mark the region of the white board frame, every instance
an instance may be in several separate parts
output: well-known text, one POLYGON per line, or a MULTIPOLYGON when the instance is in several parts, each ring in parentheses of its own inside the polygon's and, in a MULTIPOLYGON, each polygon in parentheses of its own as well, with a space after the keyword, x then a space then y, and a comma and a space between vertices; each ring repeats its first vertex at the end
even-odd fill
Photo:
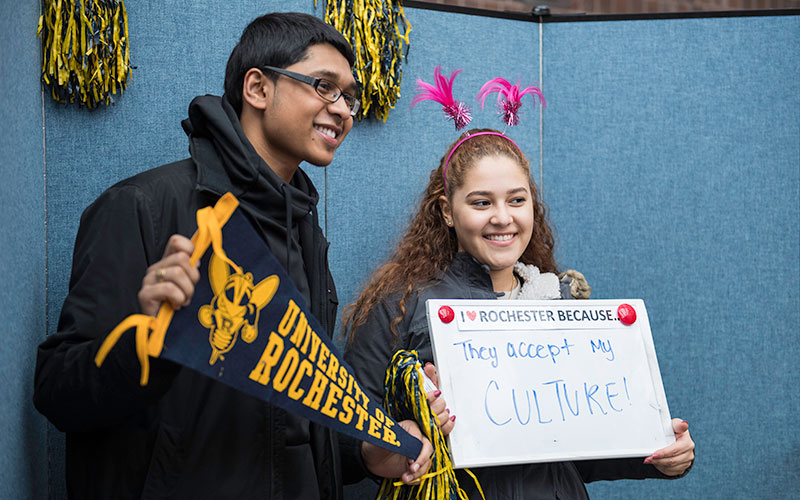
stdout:
POLYGON ((606 458, 645 457, 675 441, 646 309, 642 300, 479 300, 431 299, 426 304, 434 358, 439 374, 441 390, 453 415, 457 417, 455 428, 448 438, 455 468, 606 458), (631 326, 623 325, 617 317, 617 307, 623 303, 633 306, 638 318, 631 326), (446 324, 437 312, 444 306, 452 308, 455 318, 446 324), (533 357, 509 357, 524 350, 533 357))

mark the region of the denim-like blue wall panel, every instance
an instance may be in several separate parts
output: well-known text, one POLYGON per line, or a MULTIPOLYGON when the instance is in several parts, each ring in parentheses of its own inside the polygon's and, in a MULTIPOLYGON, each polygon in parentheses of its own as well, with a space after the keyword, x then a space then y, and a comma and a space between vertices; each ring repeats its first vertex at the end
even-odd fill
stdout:
MULTIPOLYGON (((473 107, 473 127, 502 127, 491 106, 482 111, 473 99, 483 82, 498 75, 528 85, 541 84, 549 105, 544 111, 543 188, 557 232, 559 264, 585 272, 597 298, 626 297, 646 299, 671 413, 689 420, 698 448, 698 464, 685 480, 611 483, 589 486, 594 498, 785 498, 800 485, 800 442, 791 424, 800 404, 790 385, 799 378, 797 328, 800 317, 800 26, 799 16, 548 24, 543 25, 543 82, 539 82, 539 24, 417 9, 405 9, 413 29, 400 98, 387 123, 358 122, 329 169, 306 167, 323 197, 332 266, 342 307, 353 299, 359 285, 387 253, 408 220, 429 174, 458 133, 431 101, 410 109, 417 77, 430 82, 435 65, 464 71, 455 82, 455 94, 473 107)), ((3 389, 14 404, 1 407, 0 416, 19 432, 3 436, 1 459, 19 487, 12 496, 42 497, 46 481, 51 498, 64 498, 62 441, 57 431, 49 449, 50 476, 44 481, 45 425, 29 404, 35 347, 46 329, 53 333, 67 288, 74 237, 81 211, 105 188, 128 175, 187 156, 187 142, 179 124, 195 94, 221 93, 225 62, 246 23, 267 10, 315 11, 312 0, 209 2, 127 0, 134 79, 113 107, 90 112, 45 100, 46 148, 42 148, 37 42, 20 20, 35 26, 35 7, 19 6, 1 20, 2 68, 15 68, 14 78, 3 78, 0 114, 17 127, 0 139, 5 161, 2 172, 14 188, 3 196, 5 211, 16 215, 3 241, 2 271, 8 282, 2 305, 15 318, 5 336, 0 358, 11 384, 3 389), (9 248, 24 256, 22 263, 9 260, 9 248), (43 197, 44 152, 47 158, 46 201, 43 197)), ((523 123, 509 132, 531 159, 537 182, 539 169, 539 110, 525 102, 523 123)), ((368 486, 347 489, 349 498, 362 498, 368 486)))
POLYGON ((37 344, 45 339, 45 277, 46 273, 45 240, 44 166, 42 152, 42 100, 39 82, 40 66, 38 41, 35 37, 38 14, 38 2, 4 2, 0 10, 0 118, 3 128, 0 139, 0 177, 3 181, 0 198, 0 212, 3 218, 0 240, 0 316, 2 323, 0 330, 0 442, 0 465, 3 475, 0 499, 42 498, 46 495, 47 477, 46 423, 32 405, 33 375, 37 344))
POLYGON ((611 484, 591 488, 597 498, 641 498, 645 496, 692 498, 784 498, 800 484, 800 440, 792 428, 800 407, 800 397, 789 393, 800 376, 797 329, 800 313, 798 256, 800 123, 800 17, 781 17, 544 25, 544 64, 549 106, 545 113, 545 191, 559 235, 561 263, 586 272, 597 298, 638 297, 646 300, 671 413, 689 421, 699 449, 696 468, 684 481, 611 484), (731 479, 745 477, 760 478, 746 482, 731 479))

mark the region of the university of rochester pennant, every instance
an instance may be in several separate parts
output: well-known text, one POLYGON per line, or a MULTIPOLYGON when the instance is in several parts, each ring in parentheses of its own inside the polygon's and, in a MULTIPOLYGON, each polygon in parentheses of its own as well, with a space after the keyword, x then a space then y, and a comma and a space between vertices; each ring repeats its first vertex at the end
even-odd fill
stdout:
POLYGON ((168 304, 162 304, 158 316, 132 315, 110 333, 97 355, 96 364, 100 366, 119 337, 127 330, 136 327, 137 351, 142 368, 142 385, 148 381, 148 355, 168 359, 253 396, 337 431, 415 459, 421 450, 421 443, 402 428, 363 390, 331 339, 308 310, 303 297, 244 215, 235 209, 238 203, 232 195, 226 194, 213 210, 209 207, 198 212, 198 231, 193 238, 196 250, 191 260, 199 259, 201 276, 189 306, 173 312, 168 304))

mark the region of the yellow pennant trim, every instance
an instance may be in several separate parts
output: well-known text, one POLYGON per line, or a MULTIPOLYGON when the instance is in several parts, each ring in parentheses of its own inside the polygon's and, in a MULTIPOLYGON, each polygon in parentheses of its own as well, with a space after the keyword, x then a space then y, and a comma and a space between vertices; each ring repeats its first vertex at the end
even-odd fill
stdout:
MULTIPOLYGON (((162 302, 156 317, 142 314, 134 314, 126 318, 109 333, 97 353, 95 359, 95 364, 100 367, 113 347, 124 333, 135 327, 136 352, 141 366, 140 386, 147 385, 149 378, 149 356, 158 357, 161 353, 166 332, 175 311, 168 302, 162 302)), ((225 193, 213 207, 206 207, 197 211, 197 220, 198 228, 191 240, 194 245, 194 250, 189 263, 194 266, 210 246, 215 254, 234 268, 241 271, 227 256, 222 247, 222 228, 238 206, 238 200, 230 193, 225 193)))

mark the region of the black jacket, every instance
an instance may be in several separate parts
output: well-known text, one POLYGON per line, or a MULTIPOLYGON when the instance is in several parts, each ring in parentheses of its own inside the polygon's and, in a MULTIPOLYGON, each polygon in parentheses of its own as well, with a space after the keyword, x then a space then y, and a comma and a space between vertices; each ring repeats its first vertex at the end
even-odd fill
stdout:
MULTIPOLYGON (((384 301, 374 308, 365 324, 356 330, 354 339, 347 347, 345 358, 366 390, 382 401, 385 370, 394 352, 401 349, 416 350, 422 363, 433 362, 425 305, 427 299, 497 299, 488 271, 467 253, 458 253, 453 262, 440 280, 418 287, 405 302, 406 314, 401 314, 396 296, 384 301), (390 330, 391 320, 403 316, 397 327, 399 334, 396 339, 390 330)), ((514 465, 469 469, 477 476, 487 500, 583 500, 589 498, 583 482, 620 479, 668 478, 652 466, 643 464, 641 458, 514 465)), ((473 480, 461 471, 457 471, 459 484, 470 498, 480 498, 473 480)))
POLYGON ((342 438, 347 451, 340 455, 337 436, 323 428, 168 361, 152 359, 149 386, 139 387, 139 369, 132 333, 124 334, 100 369, 92 361, 105 336, 126 316, 139 312, 137 295, 147 266, 161 259, 169 237, 176 233, 191 237, 196 228, 195 211, 216 202, 220 195, 230 190, 240 201, 240 206, 290 275, 326 331, 332 331, 338 302, 327 262, 327 244, 318 225, 315 208, 318 196, 308 177, 299 168, 289 185, 274 175, 248 142, 230 105, 218 96, 196 97, 183 124, 190 139, 190 159, 156 168, 118 183, 102 194, 83 214, 75 245, 69 292, 62 309, 57 332, 40 345, 37 358, 34 401, 37 409, 66 435, 66 471, 70 498, 193 498, 281 499, 310 498, 338 499, 342 497, 342 467, 354 473, 354 481, 362 472, 356 441, 342 438))

